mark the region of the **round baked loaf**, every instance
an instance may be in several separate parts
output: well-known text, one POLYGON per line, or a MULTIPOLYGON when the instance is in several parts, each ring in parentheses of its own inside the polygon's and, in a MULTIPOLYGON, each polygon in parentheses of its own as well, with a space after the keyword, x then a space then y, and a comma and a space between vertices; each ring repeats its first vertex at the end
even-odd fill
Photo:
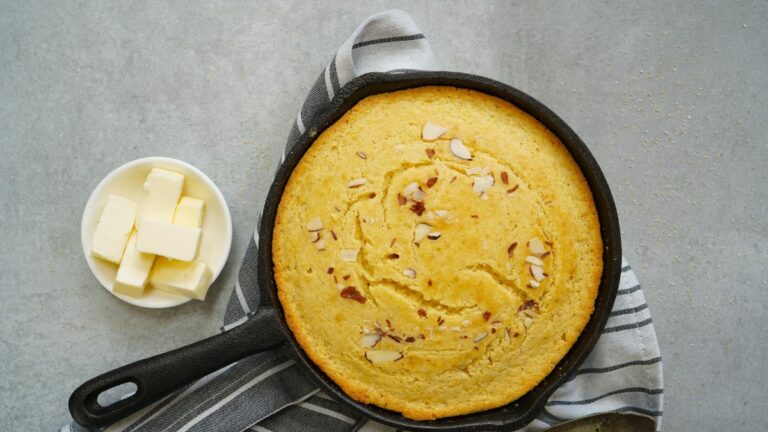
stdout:
POLYGON ((561 142, 540 123, 510 103, 476 91, 447 87, 423 87, 372 96, 363 100, 319 136, 293 172, 282 197, 274 230, 273 258, 279 297, 290 329, 313 362, 354 399, 399 412, 412 419, 425 420, 480 411, 507 404, 522 396, 549 374, 574 343, 592 314, 602 272, 602 240, 592 194, 579 168, 561 142))

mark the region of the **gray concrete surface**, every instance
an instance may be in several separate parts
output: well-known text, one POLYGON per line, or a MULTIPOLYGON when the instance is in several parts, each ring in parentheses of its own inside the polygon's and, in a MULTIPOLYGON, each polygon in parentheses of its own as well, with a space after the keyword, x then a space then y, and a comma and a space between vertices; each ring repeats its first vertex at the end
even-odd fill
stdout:
POLYGON ((395 6, 410 12, 430 39, 443 67, 486 75, 522 88, 554 109, 583 137, 603 166, 620 210, 625 251, 644 285, 662 345, 666 375, 664 431, 764 430, 766 422, 768 287, 764 267, 768 262, 768 128, 765 102, 768 98, 768 3, 763 1, 647 2, 458 2, 355 1, 335 9, 334 3, 222 1, 38 2, 0 0, 0 260, 0 430, 52 430, 67 420, 67 395, 83 380, 121 364, 189 343, 215 332, 279 152, 300 102, 333 51, 365 16, 395 6), (100 288, 87 269, 79 244, 79 218, 90 191, 107 172, 126 161, 151 154, 177 157, 198 166, 217 182, 231 205, 236 237, 230 261, 207 301, 168 310, 142 310, 121 302, 100 288))

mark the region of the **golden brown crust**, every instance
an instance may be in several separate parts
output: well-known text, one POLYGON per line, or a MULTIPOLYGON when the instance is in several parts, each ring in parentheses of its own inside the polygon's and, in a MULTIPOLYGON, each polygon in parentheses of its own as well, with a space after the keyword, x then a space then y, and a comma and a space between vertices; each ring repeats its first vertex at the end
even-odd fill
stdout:
POLYGON ((579 169, 557 138, 531 117, 506 102, 478 92, 447 87, 424 87, 365 98, 318 138, 291 175, 280 204, 274 230, 273 255, 278 294, 289 327, 308 356, 353 399, 401 412, 411 419, 426 420, 480 411, 504 405, 522 396, 549 374, 575 341, 591 316, 602 272, 602 242, 592 195, 579 169), (447 126, 448 132, 437 141, 425 142, 420 135, 425 121, 447 126), (473 155, 472 161, 459 160, 450 149, 450 137, 460 137, 473 155), (543 260, 544 277, 539 288, 528 286, 534 278, 528 256, 543 260), (402 352, 402 360, 373 363, 366 357, 377 358, 371 351, 402 352), (414 243, 418 223, 428 223, 436 239, 424 238, 414 243), (535 237, 548 242, 545 254, 535 253, 527 242, 535 237), (424 196, 413 195, 402 201, 413 181, 421 187, 424 196), (381 340, 371 349, 361 335, 380 334, 381 340), (313 235, 306 224, 318 217, 324 228, 313 235), (358 251, 351 263, 342 258, 342 248, 358 251), (479 186, 488 175, 494 179, 487 190, 479 186), (421 201, 426 208, 420 213, 415 201, 421 201), (362 177, 365 184, 349 188, 362 177), (510 243, 518 242, 509 256, 510 243))

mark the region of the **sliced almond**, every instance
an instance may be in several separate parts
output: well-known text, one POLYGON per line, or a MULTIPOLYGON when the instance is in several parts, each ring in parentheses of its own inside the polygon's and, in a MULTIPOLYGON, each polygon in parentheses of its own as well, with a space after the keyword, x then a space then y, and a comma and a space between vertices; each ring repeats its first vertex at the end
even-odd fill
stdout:
POLYGON ((419 184, 415 182, 413 182, 409 184, 403 189, 402 196, 407 197, 409 197, 420 188, 419 184))
POLYGON ((436 240, 440 238, 442 234, 440 232, 436 231, 431 231, 427 236, 428 238, 432 240, 436 240))
POLYGON ((308 222, 306 226, 309 231, 318 231, 323 229, 324 227, 320 218, 318 217, 312 219, 308 222))
POLYGON ((347 188, 356 188, 361 186, 367 183, 367 179, 363 178, 357 178, 348 182, 347 186, 349 187, 347 188))
POLYGON ((514 251, 517 246, 517 242, 512 242, 514 243, 511 243, 507 250, 508 256, 509 258, 513 257, 514 251))
POLYGON ((326 249, 326 244, 324 239, 320 239, 314 243, 314 244, 318 251, 319 250, 321 251, 326 249))
POLYGON ((544 262, 539 258, 535 256, 527 256, 525 260, 527 262, 531 264, 539 266, 543 266, 544 264, 544 262))
POLYGON ((529 281, 529 285, 534 288, 536 288, 540 287, 540 282, 537 281, 532 279, 532 280, 529 281))
POLYGON ((365 152, 359 151, 355 154, 362 159, 367 159, 367 154, 365 152))
POLYGON ((537 265, 531 265, 530 267, 530 271, 532 275, 536 280, 536 281, 540 281, 546 277, 546 275, 542 267, 541 267, 537 265))
POLYGON ((416 272, 414 269, 410 268, 406 268, 403 270, 403 274, 407 277, 411 279, 414 279, 416 276, 416 272))
POLYGON ((477 343, 485 339, 488 335, 488 333, 484 332, 479 334, 473 338, 473 342, 477 343))
POLYGON ((533 323, 533 319, 529 317, 526 316, 524 319, 524 326, 527 328, 531 327, 532 323, 533 323))
POLYGON ((447 132, 447 128, 437 124, 428 121, 424 125, 422 131, 422 139, 426 141, 433 141, 439 138, 447 132))
POLYGON ((395 351, 379 350, 371 350, 365 352, 365 358, 369 361, 373 363, 394 362, 399 360, 403 358, 404 356, 402 352, 395 351))
POLYGON ((414 232, 414 242, 418 242, 422 240, 428 236, 432 231, 432 226, 424 223, 420 223, 416 225, 414 232))
POLYGON ((544 244, 540 238, 534 237, 528 241, 528 246, 531 253, 537 255, 543 255, 546 251, 544 244))
POLYGON ((476 177, 473 183, 473 190, 476 194, 481 195, 485 192, 492 187, 495 181, 493 177, 489 175, 484 176, 476 177))
POLYGON ((436 210, 435 213, 438 217, 443 218, 443 219, 449 216, 449 212, 446 210, 436 210))
POLYGON ((382 337, 380 333, 376 332, 377 333, 371 333, 363 335, 360 340, 360 345, 366 348, 371 348, 375 346, 380 341, 382 337))
POLYGON ((320 234, 318 231, 317 231, 310 231, 310 238, 313 244, 314 243, 321 239, 320 234))
POLYGON ((455 138, 450 140, 449 146, 452 153, 457 157, 464 160, 471 160, 472 156, 468 148, 464 145, 462 139, 455 138))
POLYGON ((411 194, 411 198, 416 201, 423 201, 426 195, 424 191, 420 188, 419 188, 411 194))
POLYGON ((340 252, 340 257, 342 261, 351 262, 355 262, 357 258, 358 252, 358 250, 345 249, 341 249, 340 252))

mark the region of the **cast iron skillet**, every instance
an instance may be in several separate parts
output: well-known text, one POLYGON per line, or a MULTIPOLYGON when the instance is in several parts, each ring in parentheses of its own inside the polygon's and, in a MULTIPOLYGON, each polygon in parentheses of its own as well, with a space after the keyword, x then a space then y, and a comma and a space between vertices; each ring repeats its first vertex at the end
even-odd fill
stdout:
POLYGON ((275 178, 268 195, 259 229, 258 280, 261 291, 260 308, 244 324, 194 344, 127 365, 90 380, 75 390, 69 399, 69 408, 74 419, 83 426, 93 427, 104 426, 126 417, 188 383, 245 357, 283 343, 290 345, 297 360, 323 389, 363 415, 400 429, 434 431, 468 431, 514 429, 524 426, 536 417, 553 391, 570 377, 587 356, 599 338, 613 304, 619 283, 621 263, 620 233, 617 213, 608 185, 597 163, 583 142, 559 117, 538 101, 517 89, 487 78, 462 73, 402 71, 395 73, 372 73, 361 76, 349 83, 336 96, 329 109, 321 114, 286 157, 275 178), (358 402, 349 397, 308 358, 294 338, 285 321, 273 276, 272 253, 273 229, 280 199, 292 171, 317 136, 363 98, 371 95, 427 85, 443 85, 472 89, 507 100, 539 120, 562 141, 580 167, 592 191, 598 213, 604 248, 604 269, 593 315, 573 347, 545 379, 523 397, 505 406, 482 412, 431 421, 413 421, 395 412, 358 402), (129 382, 136 384, 137 390, 133 396, 108 406, 102 406, 96 401, 100 392, 129 382))

